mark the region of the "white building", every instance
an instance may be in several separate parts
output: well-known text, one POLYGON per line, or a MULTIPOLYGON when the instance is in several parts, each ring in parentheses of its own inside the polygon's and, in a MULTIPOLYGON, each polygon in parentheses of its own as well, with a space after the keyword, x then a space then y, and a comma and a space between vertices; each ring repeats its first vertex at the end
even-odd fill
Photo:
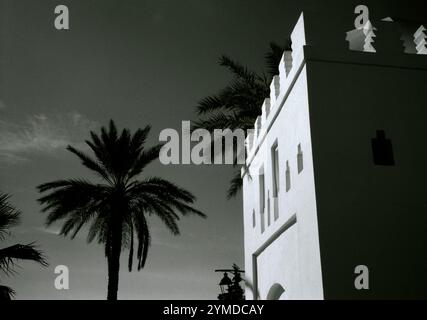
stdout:
POLYGON ((255 123, 255 133, 247 138, 247 168, 242 170, 243 184, 245 244, 245 267, 248 284, 246 291, 246 299, 427 298, 427 147, 427 103, 425 96, 427 81, 427 59, 415 38, 425 29, 419 26, 402 28, 398 23, 381 21, 375 23, 375 42, 349 31, 354 20, 320 21, 303 14, 292 32, 292 52, 284 52, 278 75, 273 80, 270 97, 266 99, 262 108, 262 114, 255 123), (360 265, 369 267, 369 290, 356 290, 354 283, 356 277, 355 268, 360 265), (399 34, 401 30, 412 30, 414 36, 413 54, 405 53, 403 43, 399 34), (356 47, 368 47, 345 42, 367 40, 376 49, 364 52, 350 51, 356 47))

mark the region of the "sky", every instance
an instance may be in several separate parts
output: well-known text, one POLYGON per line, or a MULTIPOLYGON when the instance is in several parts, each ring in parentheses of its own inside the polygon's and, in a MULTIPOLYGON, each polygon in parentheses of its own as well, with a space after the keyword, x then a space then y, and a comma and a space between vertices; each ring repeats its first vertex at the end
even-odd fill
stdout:
MULTIPOLYGON (((87 244, 84 229, 74 241, 58 236, 59 225, 45 228, 44 217, 37 202, 36 185, 62 178, 94 178, 65 148, 68 144, 82 148, 90 130, 97 130, 113 118, 119 127, 134 130, 150 124, 152 128, 149 144, 157 144, 160 131, 167 128, 181 129, 181 121, 196 120, 195 107, 201 98, 214 93, 229 82, 229 74, 217 64, 219 55, 227 54, 256 70, 262 70, 264 56, 270 42, 284 43, 303 9, 313 10, 329 19, 343 10, 352 12, 359 1, 269 0, 101 0, 37 0, 0 0, 0 190, 13 196, 11 200, 22 212, 22 224, 14 229, 12 237, 1 245, 36 242, 47 256, 51 266, 44 268, 32 263, 22 263, 17 275, 12 277, 0 276, 0 283, 14 287, 17 299, 105 299, 107 284, 107 270, 102 248, 96 244, 87 244), (60 32, 53 27, 54 7, 60 4, 67 5, 70 11, 70 30, 60 32), (70 269, 70 290, 57 291, 54 286, 54 267, 63 264, 70 269)), ((234 263, 244 267, 242 200, 241 195, 232 200, 226 200, 226 192, 233 169, 227 166, 162 165, 157 161, 148 168, 148 175, 165 178, 191 191, 197 198, 196 207, 206 213, 208 218, 191 217, 180 220, 181 236, 175 238, 154 217, 150 222, 153 238, 146 268, 139 272, 128 273, 123 267, 120 274, 119 299, 216 299, 220 277, 213 269, 229 267, 234 263)), ((364 1, 379 15, 403 13, 397 1, 364 1)), ((127 265, 125 253, 121 265, 127 265)))

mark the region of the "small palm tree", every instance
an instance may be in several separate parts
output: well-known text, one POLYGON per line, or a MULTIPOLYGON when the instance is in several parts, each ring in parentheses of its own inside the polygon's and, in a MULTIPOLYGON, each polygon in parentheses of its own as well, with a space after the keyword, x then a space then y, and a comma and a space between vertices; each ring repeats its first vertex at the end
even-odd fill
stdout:
MULTIPOLYGON (((281 58, 285 50, 291 50, 291 41, 289 39, 284 47, 271 42, 269 51, 265 56, 267 73, 260 74, 250 70, 238 62, 224 55, 219 59, 219 65, 228 69, 231 73, 233 78, 231 82, 216 95, 209 96, 201 100, 197 106, 196 110, 199 116, 199 120, 194 123, 193 129, 203 128, 211 132, 216 129, 241 129, 245 130, 252 129, 257 118, 261 113, 261 107, 264 99, 270 95, 270 86, 273 76, 277 74, 278 66, 281 58)), ((241 188, 242 182, 240 175, 240 170, 237 170, 232 180, 227 194, 228 198, 234 197, 241 188)))
POLYGON ((70 146, 67 149, 79 158, 84 166, 96 173, 101 179, 102 183, 95 183, 82 179, 61 180, 41 185, 38 188, 41 193, 50 192, 38 200, 43 206, 43 212, 49 212, 46 222, 47 226, 61 220, 65 221, 59 234, 74 238, 84 225, 90 223, 87 241, 91 242, 95 239, 105 247, 105 253, 108 263, 108 300, 117 300, 121 251, 125 248, 129 248, 128 270, 132 271, 135 247, 134 238, 138 241, 136 252, 136 263, 138 271, 144 267, 151 240, 147 215, 157 215, 174 235, 180 234, 177 222, 180 218, 179 213, 183 215, 192 214, 205 217, 205 215, 191 206, 196 198, 189 192, 161 178, 152 178, 138 179, 145 170, 146 166, 158 158, 161 145, 146 149, 145 144, 151 126, 138 130, 133 135, 126 128, 119 134, 113 121, 110 121, 109 129, 102 127, 100 136, 91 131, 91 140, 86 142, 96 157, 92 157, 70 146))
MULTIPOLYGON (((29 260, 37 262, 46 267, 47 263, 41 251, 37 250, 33 244, 24 245, 20 244, 15 244, 15 245, 1 249, 0 250, 0 271, 6 275, 10 275, 16 273, 15 269, 17 260, 29 260)), ((9 203, 9 195, 0 192, 0 241, 5 240, 6 236, 10 235, 10 231, 9 229, 19 224, 20 220, 20 212, 9 203)), ((0 286, 0 300, 10 300, 15 294, 14 290, 6 286, 0 286)))

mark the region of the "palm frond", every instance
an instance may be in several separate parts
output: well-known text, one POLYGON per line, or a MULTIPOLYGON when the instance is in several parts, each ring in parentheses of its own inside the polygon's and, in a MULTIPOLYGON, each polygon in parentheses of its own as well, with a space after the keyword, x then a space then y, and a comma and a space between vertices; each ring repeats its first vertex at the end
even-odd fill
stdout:
POLYGON ((235 61, 228 56, 226 55, 222 55, 219 59, 219 65, 225 67, 226 67, 232 72, 235 77, 240 78, 250 83, 255 81, 257 79, 257 75, 255 72, 251 71, 246 67, 236 61, 235 61))
POLYGON ((99 214, 92 220, 92 224, 90 225, 87 237, 87 242, 90 243, 94 240, 97 239, 99 244, 107 244, 109 235, 108 230, 109 220, 111 216, 107 213, 103 213, 105 214, 99 214))
MULTIPOLYGON (((197 129, 202 128, 207 130, 213 134, 214 130, 221 129, 223 130, 228 129, 232 130, 239 129, 245 129, 244 126, 248 125, 250 122, 243 124, 241 120, 237 114, 229 114, 222 112, 217 112, 219 113, 214 113, 205 119, 200 120, 193 123, 193 129, 197 129)), ((252 124, 256 121, 253 121, 252 123, 252 124)))
POLYGON ((189 192, 166 180, 159 178, 150 178, 140 182, 133 183, 129 190, 129 194, 135 199, 142 199, 143 202, 146 198, 160 199, 167 205, 172 208, 175 208, 183 214, 191 213, 205 218, 205 214, 189 205, 195 202, 196 199, 194 195, 189 192))
POLYGON ((151 244, 151 237, 147 221, 142 215, 137 219, 135 221, 135 228, 137 231, 138 242, 137 255, 138 263, 137 267, 138 271, 144 268, 147 259, 148 253, 149 248, 151 244))
POLYGON ((224 103, 221 97, 214 95, 203 98, 201 101, 200 100, 196 108, 198 115, 202 115, 222 108, 224 107, 224 103))
POLYGON ((144 149, 147 138, 151 130, 151 126, 147 125, 146 127, 142 129, 138 129, 134 134, 131 140, 129 148, 130 149, 132 153, 138 154, 144 149))
POLYGON ((15 295, 16 294, 14 290, 9 287, 0 285, 0 301, 3 301, 12 300, 12 299, 15 295))
POLYGON ((43 252, 36 249, 37 248, 33 242, 27 245, 17 244, 6 248, 0 249, 0 269, 7 274, 10 274, 14 272, 14 267, 16 266, 16 262, 20 260, 28 260, 36 262, 44 266, 49 266, 43 253, 43 252))
POLYGON ((20 220, 19 215, 20 217, 20 212, 13 206, 9 202, 10 196, 6 194, 0 193, 0 240, 3 240, 9 233, 9 229, 19 224, 20 220))
POLYGON ((83 165, 89 169, 97 173, 98 174, 107 181, 111 183, 111 182, 108 176, 108 172, 106 170, 100 162, 93 159, 89 156, 71 146, 68 146, 67 149, 69 151, 76 155, 78 157, 79 157, 82 162, 83 165))
POLYGON ((230 186, 227 192, 227 198, 230 199, 236 196, 238 193, 242 188, 243 181, 241 177, 241 171, 239 170, 237 170, 234 175, 230 183, 230 186))
MULTIPOLYGON (((7 275, 10 275, 16 272, 15 267, 17 266, 17 262, 21 260, 27 260, 34 261, 46 267, 48 264, 44 255, 41 251, 37 250, 33 242, 26 245, 18 244, 8 247, 0 249, 0 270, 7 275)), ((13 206, 9 202, 9 195, 0 192, 0 240, 3 240, 5 236, 9 234, 9 229, 20 223, 20 212, 13 206)), ((11 300, 15 294, 14 290, 6 286, 0 286, 0 300, 11 300)))
POLYGON ((127 180, 128 181, 133 178, 142 173, 142 172, 146 166, 155 160, 159 158, 159 154, 161 149, 163 146, 163 144, 159 144, 145 151, 141 151, 138 156, 128 173, 126 178, 127 180))
POLYGON ((41 185, 38 188, 40 192, 46 192, 50 191, 50 193, 38 199, 39 203, 43 205, 42 210, 44 212, 50 212, 46 220, 46 225, 49 225, 68 216, 77 216, 82 219, 82 214, 86 213, 90 215, 94 212, 101 209, 106 203, 111 187, 103 185, 96 185, 81 179, 71 179, 67 180, 61 180, 41 185))
POLYGON ((130 234, 129 233, 130 241, 129 255, 128 262, 128 268, 129 272, 132 272, 133 263, 134 249, 134 234, 133 229, 134 231, 134 226, 132 217, 130 217, 130 222, 129 220, 130 228, 129 226, 130 234))
POLYGON ((139 216, 143 216, 145 212, 151 214, 158 216, 173 235, 179 235, 180 231, 177 222, 180 218, 174 211, 174 207, 165 203, 162 199, 157 196, 149 195, 151 196, 141 197, 135 203, 138 208, 135 208, 134 211, 136 215, 135 219, 138 219, 139 216))

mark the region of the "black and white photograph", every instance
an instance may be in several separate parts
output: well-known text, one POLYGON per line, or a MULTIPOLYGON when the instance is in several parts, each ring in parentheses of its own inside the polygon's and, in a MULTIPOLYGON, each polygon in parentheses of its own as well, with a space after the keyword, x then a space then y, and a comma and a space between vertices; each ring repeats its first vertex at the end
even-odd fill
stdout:
POLYGON ((265 313, 292 300, 427 300, 427 5, 425 1, 343 0, 0 0, 0 305, 19 305, 19 301, 82 300, 130 300, 160 302, 152 319, 208 319, 210 315, 266 317, 265 313))

